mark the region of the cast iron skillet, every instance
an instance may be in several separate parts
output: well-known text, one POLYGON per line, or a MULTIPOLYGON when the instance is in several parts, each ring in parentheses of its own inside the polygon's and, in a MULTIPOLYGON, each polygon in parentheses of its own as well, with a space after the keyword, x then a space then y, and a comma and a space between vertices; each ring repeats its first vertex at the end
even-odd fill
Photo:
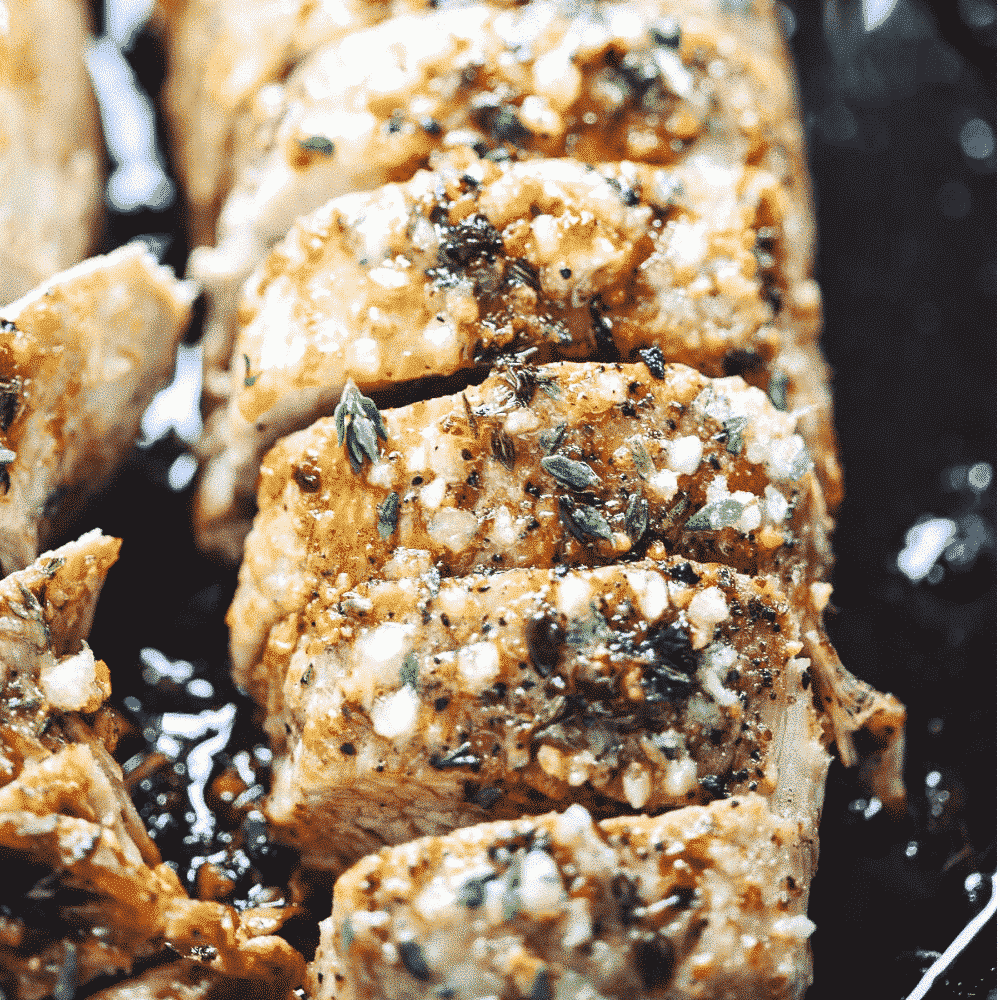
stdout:
MULTIPOLYGON (((800 77, 820 237, 817 273, 826 300, 825 349, 834 370, 837 420, 848 487, 835 538, 837 563, 830 632, 844 662, 864 679, 901 697, 908 707, 907 814, 892 819, 836 762, 831 769, 821 830, 821 862, 811 901, 816 980, 808 998, 905 998, 931 963, 987 900, 996 863, 995 476, 996 115, 995 5, 976 0, 932 6, 920 0, 865 5, 837 0, 787 5, 782 10, 800 77), (928 521, 942 521, 952 540, 935 558, 917 545, 928 521), (865 10, 890 11, 881 25, 865 30, 865 10)), ((189 530, 191 487, 171 489, 169 471, 186 446, 173 434, 134 452, 112 485, 80 516, 74 535, 94 525, 125 540, 101 599, 90 645, 111 665, 115 703, 135 726, 120 746, 119 759, 130 769, 158 742, 163 712, 197 714, 236 705, 236 720, 226 748, 216 753, 207 793, 216 827, 207 840, 192 839, 186 768, 198 740, 181 741, 166 765, 133 782, 136 800, 165 854, 192 887, 204 858, 215 857, 236 883, 231 899, 248 906, 285 891, 295 858, 269 842, 254 804, 266 785, 266 752, 253 708, 227 681, 225 614, 236 576, 198 554, 189 530)), ((995 996, 995 917, 928 993, 931 998, 995 996)), ((181 208, 111 214, 104 250, 146 233, 168 234, 164 259, 181 273, 187 250, 181 208)), ((329 913, 329 885, 293 878, 292 894, 316 911, 286 925, 288 937, 308 953, 315 943, 315 920, 329 913)), ((162 54, 149 34, 139 35, 128 56, 142 84, 155 96, 163 79, 162 54)))

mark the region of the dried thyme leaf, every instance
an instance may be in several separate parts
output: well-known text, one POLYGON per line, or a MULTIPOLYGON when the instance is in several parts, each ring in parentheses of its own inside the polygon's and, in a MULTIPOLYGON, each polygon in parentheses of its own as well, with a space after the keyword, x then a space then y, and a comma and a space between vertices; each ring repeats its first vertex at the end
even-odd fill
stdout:
POLYGON ((557 427, 550 431, 543 432, 540 436, 539 441, 542 448, 547 454, 552 454, 561 444, 565 437, 567 429, 567 422, 561 422, 557 427))
POLYGON ((512 437, 501 429, 495 429, 491 436, 491 445, 493 456, 510 470, 513 470, 516 460, 516 448, 512 437))
POLYGON ((727 443, 726 448, 727 452, 733 455, 738 455, 742 449, 743 445, 743 431, 749 422, 747 417, 743 416, 738 416, 727 419, 723 423, 727 438, 727 443))
POLYGON ((338 437, 338 446, 342 446, 346 440, 349 461, 353 472, 358 474, 366 457, 373 462, 378 461, 378 439, 387 440, 387 431, 383 418, 374 402, 361 394, 352 380, 348 379, 339 402, 334 411, 334 419, 338 437))
POLYGON ((640 438, 637 436, 628 440, 631 453, 638 472, 643 476, 649 475, 653 468, 649 454, 640 438))
POLYGON ((431 972, 421 947, 416 941, 400 941, 396 946, 403 967, 416 979, 421 982, 428 982, 431 978, 431 972))
POLYGON ((628 498, 625 514, 625 520, 626 532, 634 545, 642 538, 648 527, 648 504, 638 490, 628 498))
POLYGON ((482 905, 485 899, 485 886, 497 877, 495 873, 491 872, 486 874, 471 877, 461 884, 458 888, 456 895, 457 903, 471 909, 476 909, 482 905))
POLYGON ((681 38, 681 29, 678 23, 670 17, 664 17, 655 22, 650 31, 651 37, 655 45, 677 50, 680 46, 681 38))
POLYGON ((388 539, 396 530, 398 524, 399 500, 399 495, 393 490, 381 504, 377 505, 378 533, 383 540, 388 539))
POLYGON ((259 374, 252 376, 251 373, 251 362, 249 356, 244 353, 243 357, 245 365, 244 386, 248 388, 253 386, 259 378, 259 374))
POLYGON ((313 135, 304 139, 300 139, 298 144, 303 151, 316 152, 326 156, 332 156, 335 151, 335 144, 328 137, 320 135, 313 135))
POLYGON ((600 485, 600 477, 585 463, 572 460, 562 455, 549 455, 541 459, 541 464, 543 468, 563 485, 576 490, 581 490, 600 485))
POLYGON ((406 657, 400 671, 400 679, 402 684, 415 689, 417 685, 417 681, 419 674, 419 661, 416 653, 410 652, 406 657))
POLYGON ((787 374, 781 371, 777 371, 771 376, 768 387, 768 396, 773 406, 780 411, 787 411, 787 395, 789 383, 789 378, 787 374))
POLYGON ((650 347, 639 351, 640 358, 644 362, 650 373, 656 379, 662 381, 665 377, 665 361, 661 348, 655 344, 650 347))
POLYGON ((743 504, 733 498, 725 498, 704 507, 689 518, 685 525, 685 529, 701 531, 716 530, 735 525, 743 515, 745 509, 743 504))
POLYGON ((560 517, 568 531, 581 543, 587 544, 588 539, 602 539, 609 542, 613 542, 613 538, 607 521, 599 512, 590 507, 576 507, 567 497, 559 496, 559 503, 560 517))

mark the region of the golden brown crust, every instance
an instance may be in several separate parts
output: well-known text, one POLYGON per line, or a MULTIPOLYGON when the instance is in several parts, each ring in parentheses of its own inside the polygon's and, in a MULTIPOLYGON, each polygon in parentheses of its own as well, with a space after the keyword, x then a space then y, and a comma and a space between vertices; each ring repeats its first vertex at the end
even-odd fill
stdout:
MULTIPOLYGON (((753 790, 768 797, 779 789, 777 732, 797 699, 810 703, 808 660, 800 659, 799 620, 774 579, 754 578, 674 558, 664 563, 642 561, 590 570, 518 570, 439 581, 434 573, 355 587, 337 607, 313 611, 289 660, 284 626, 275 630, 265 663, 275 688, 283 676, 283 691, 269 691, 269 728, 279 752, 268 810, 280 836, 296 846, 309 865, 339 868, 382 846, 491 819, 510 818, 578 802, 598 816, 620 814, 627 806, 647 813, 753 790)), ((818 771, 826 770, 818 721, 799 736, 798 754, 816 753, 818 771)))
POLYGON ((303 957, 273 933, 273 910, 236 912, 222 904, 189 900, 172 868, 162 861, 125 789, 121 770, 100 739, 101 718, 91 716, 111 692, 107 668, 93 657, 85 642, 97 597, 120 543, 95 531, 40 557, 33 565, 0 581, 0 663, 3 667, 0 695, 0 850, 10 878, 23 887, 0 918, 0 984, 19 997, 47 997, 67 975, 75 988, 102 974, 115 974, 169 946, 215 973, 235 979, 265 981, 281 996, 301 981, 303 957), (42 924, 29 904, 34 890, 55 901, 42 924))
MULTIPOLYGON (((740 373, 793 411, 810 415, 811 449, 829 445, 816 429, 825 425, 829 402, 818 388, 818 355, 798 326, 775 314, 774 270, 781 240, 773 234, 771 201, 784 197, 777 179, 759 168, 708 166, 697 158, 669 170, 628 163, 593 168, 563 158, 500 166, 464 151, 404 184, 338 199, 298 223, 247 285, 228 405, 210 419, 201 448, 209 461, 198 491, 195 526, 204 544, 237 554, 248 524, 238 511, 252 503, 252 485, 263 450, 278 437, 331 410, 348 377, 369 393, 473 368, 503 352, 533 349, 537 360, 598 358, 636 361, 645 349, 661 361, 685 363, 710 376, 740 373), (755 241, 765 230, 770 251, 764 271, 755 241)), ((819 301, 786 273, 779 279, 799 295, 803 315, 819 301)), ((836 466, 836 457, 823 454, 821 467, 836 466)))
POLYGON ((359 863, 337 881, 332 917, 321 925, 321 942, 311 972, 315 997, 360 1000, 363 996, 432 998, 453 987, 456 996, 538 996, 627 998, 737 996, 765 996, 781 1000, 801 997, 812 979, 807 939, 814 926, 803 913, 812 867, 805 835, 796 823, 772 816, 761 798, 750 796, 701 807, 690 807, 660 816, 606 820, 596 825, 579 805, 563 813, 479 826, 381 851, 359 863))
POLYGON ((172 369, 176 345, 189 322, 195 289, 158 264, 143 243, 137 242, 58 274, 27 295, 0 310, 0 444, 4 457, 0 474, 0 563, 7 572, 27 566, 77 505, 101 487, 135 441, 142 413, 172 369))
POLYGON ((95 243, 100 225, 104 152, 96 104, 84 63, 89 28, 86 5, 72 0, 22 0, 4 7, 0 44, 0 273, 0 306, 22 295, 43 280, 83 259, 95 243))

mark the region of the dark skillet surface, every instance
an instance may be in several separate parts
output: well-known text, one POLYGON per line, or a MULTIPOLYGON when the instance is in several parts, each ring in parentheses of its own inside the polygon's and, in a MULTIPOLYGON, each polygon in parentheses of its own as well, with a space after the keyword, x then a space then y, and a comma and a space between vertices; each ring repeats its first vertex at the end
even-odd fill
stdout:
MULTIPOLYGON (((827 620, 839 654, 861 678, 895 693, 908 705, 907 814, 893 819, 870 801, 854 774, 832 765, 821 831, 821 860, 810 909, 816 980, 808 1000, 849 996, 900 999, 989 897, 989 876, 996 868, 996 4, 898 3, 885 24, 866 34, 859 3, 828 3, 825 28, 816 3, 790 4, 820 234, 818 267, 826 311, 824 346, 833 367, 837 417, 848 491, 838 518, 834 603, 840 612, 827 620), (927 517, 954 519, 958 541, 914 583, 896 567, 910 528, 927 517), (970 157, 961 145, 962 125, 979 118, 990 131, 966 127, 966 143, 974 153, 993 142, 993 153, 970 157)), ((205 559, 193 547, 189 527, 191 488, 175 493, 166 471, 185 447, 173 438, 136 450, 111 487, 82 513, 73 534, 95 525, 126 540, 101 600, 90 644, 112 669, 115 702, 137 727, 119 749, 125 761, 155 741, 161 712, 196 712, 238 704, 237 723, 213 777, 239 752, 262 744, 252 708, 228 683, 224 620, 236 575, 205 559), (150 647, 192 664, 192 678, 209 679, 215 692, 199 697, 183 684, 143 681, 140 649, 150 647)), ((250 901, 256 884, 283 886, 294 863, 292 854, 263 840, 253 812, 222 810, 211 843, 187 843, 185 775, 163 767, 146 789, 136 788, 148 821, 161 822, 160 847, 188 877, 197 859, 227 849, 227 866, 238 877, 234 898, 250 901)), ((995 997, 995 917, 927 997, 995 997)), ((111 216, 105 249, 152 231, 173 236, 165 261, 181 271, 187 253, 179 209, 111 216)), ((129 58, 141 81, 155 94, 162 77, 162 59, 152 38, 140 35, 129 58)), ((289 938, 309 949, 314 938, 308 919, 289 925, 289 938)), ((329 907, 328 887, 316 885, 312 896, 322 917, 329 907)))

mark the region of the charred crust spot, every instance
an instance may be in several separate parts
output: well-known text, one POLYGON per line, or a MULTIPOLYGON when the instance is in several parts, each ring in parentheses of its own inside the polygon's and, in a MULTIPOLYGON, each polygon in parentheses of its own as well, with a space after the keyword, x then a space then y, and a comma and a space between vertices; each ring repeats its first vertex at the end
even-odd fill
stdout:
POLYGON ((760 369, 763 364, 763 359, 758 352, 748 349, 736 349, 727 353, 723 359, 722 364, 724 376, 745 376, 760 369))
POLYGON ((656 379, 662 381, 665 377, 665 360, 660 346, 655 344, 650 347, 639 351, 639 357, 644 362, 650 373, 656 379))
POLYGON ((554 620, 543 612, 528 619, 526 624, 525 637, 529 656, 537 672, 544 677, 549 676, 558 664, 566 637, 565 630, 554 620))
POLYGON ((674 977, 676 958, 674 947, 670 941, 656 933, 648 939, 638 942, 634 951, 636 967, 645 990, 650 993, 668 989, 674 977))
POLYGON ((318 492, 321 488, 321 478, 318 470, 314 465, 308 464, 301 464, 293 467, 292 475, 296 484, 302 492, 311 493, 318 492))
POLYGON ((721 799, 725 798, 727 794, 725 790, 723 779, 717 775, 707 775, 699 780, 699 785, 714 799, 721 799))
POLYGON ((699 577, 688 562, 683 562, 668 568, 667 573, 671 579, 689 586, 696 585, 699 581, 699 577))

